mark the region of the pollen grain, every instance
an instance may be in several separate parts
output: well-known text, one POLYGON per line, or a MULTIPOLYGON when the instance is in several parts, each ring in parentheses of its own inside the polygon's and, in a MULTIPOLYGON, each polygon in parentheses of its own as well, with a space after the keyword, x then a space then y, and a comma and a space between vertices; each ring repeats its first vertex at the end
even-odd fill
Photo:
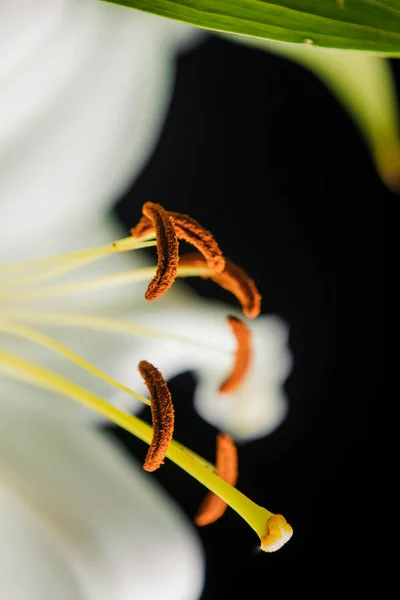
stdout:
POLYGON ((144 462, 143 467, 146 471, 152 472, 156 470, 163 464, 171 441, 173 436, 174 426, 174 411, 171 394, 165 381, 159 370, 150 363, 142 359, 138 366, 139 371, 149 391, 150 397, 153 428, 153 437, 144 462))
MULTIPOLYGON (((261 296, 254 281, 251 279, 243 269, 228 259, 225 259, 225 270, 221 273, 211 272, 203 275, 203 278, 209 278, 221 287, 235 295, 242 307, 243 313, 249 318, 254 319, 260 314, 261 308, 261 296)), ((201 254, 197 253, 189 253, 180 257, 179 266, 187 266, 208 267, 201 254)))
POLYGON ((144 216, 148 218, 152 223, 156 234, 158 261, 156 274, 149 284, 145 294, 146 300, 153 301, 157 299, 165 293, 172 285, 176 278, 179 258, 178 247, 178 242, 172 221, 168 214, 161 205, 150 202, 146 202, 142 208, 144 216))
MULTIPOLYGON (((177 238, 182 239, 194 246, 204 257, 208 266, 213 272, 220 273, 225 269, 225 259, 221 250, 213 235, 207 230, 197 221, 188 215, 182 213, 163 210, 171 218, 177 238)), ((131 235, 138 239, 151 235, 155 230, 155 224, 150 214, 145 211, 146 204, 159 207, 161 206, 156 204, 147 202, 143 207, 143 215, 135 227, 130 230, 131 235)))

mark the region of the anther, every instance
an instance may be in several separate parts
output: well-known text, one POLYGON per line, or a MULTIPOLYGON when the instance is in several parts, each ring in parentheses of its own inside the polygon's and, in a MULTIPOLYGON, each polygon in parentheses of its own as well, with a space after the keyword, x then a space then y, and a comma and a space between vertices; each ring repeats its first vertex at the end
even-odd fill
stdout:
MULTIPOLYGON (((171 219, 178 239, 182 239, 194 246, 204 257, 209 268, 216 273, 220 273, 224 270, 225 264, 225 259, 221 250, 212 234, 199 223, 188 215, 172 211, 165 211, 171 219)), ((148 236, 154 231, 154 225, 149 215, 147 215, 144 209, 146 205, 151 203, 146 203, 143 208, 143 215, 135 227, 130 230, 131 234, 138 239, 148 236)))
POLYGON ((221 385, 219 389, 219 393, 233 393, 240 387, 249 369, 252 358, 251 332, 245 323, 240 319, 235 316, 229 315, 227 320, 236 338, 237 346, 234 365, 230 375, 221 385))
POLYGON ((146 202, 142 208, 144 216, 152 222, 156 234, 158 261, 156 274, 148 286, 145 295, 146 300, 153 301, 163 295, 172 285, 176 277, 179 257, 178 248, 178 240, 171 219, 166 211, 160 205, 150 202, 146 202))
MULTIPOLYGON (((236 447, 231 437, 226 434, 217 434, 217 441, 216 464, 216 474, 222 479, 234 487, 236 484, 238 476, 238 460, 236 447)), ((209 492, 200 506, 195 519, 195 523, 199 526, 204 526, 213 523, 223 515, 227 507, 227 503, 214 493, 209 492)))
POLYGON ((155 231, 153 223, 148 217, 142 216, 136 226, 130 229, 130 232, 133 237, 140 239, 147 236, 151 234, 155 231))
POLYGON ((163 377, 156 367, 143 359, 138 366, 139 371, 149 391, 150 397, 153 428, 153 436, 143 467, 147 471, 152 472, 156 470, 163 464, 171 441, 173 436, 174 426, 174 410, 171 395, 166 383, 163 377))
POLYGON ((188 215, 175 212, 168 212, 171 218, 178 238, 184 240, 194 246, 204 257, 210 269, 217 273, 221 273, 225 267, 225 259, 216 241, 211 233, 205 229, 194 219, 188 215))
MULTIPOLYGON (((221 273, 211 272, 201 276, 204 278, 209 278, 226 290, 234 294, 242 306, 243 313, 249 318, 255 318, 260 314, 261 306, 261 297, 255 283, 247 274, 243 269, 227 259, 225 259, 225 270, 221 273)), ((190 253, 180 257, 179 266, 191 266, 208 267, 201 254, 195 253, 190 253)))

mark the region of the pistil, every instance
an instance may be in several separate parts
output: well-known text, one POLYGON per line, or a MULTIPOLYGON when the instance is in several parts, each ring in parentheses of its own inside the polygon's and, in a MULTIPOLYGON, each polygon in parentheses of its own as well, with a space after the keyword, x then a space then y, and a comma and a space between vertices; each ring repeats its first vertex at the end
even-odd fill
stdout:
MULTIPOLYGON (((277 515, 258 505, 217 475, 215 466, 209 467, 193 453, 182 445, 176 443, 172 440, 167 451, 167 457, 215 494, 240 515, 259 536, 262 550, 269 552, 279 549, 292 536, 292 530, 282 515, 277 515)), ((36 364, 19 358, 9 353, 0 350, 0 373, 18 380, 24 381, 67 397, 96 412, 134 435, 146 443, 151 444, 153 437, 153 428, 138 418, 123 412, 88 390, 63 377, 36 364)))

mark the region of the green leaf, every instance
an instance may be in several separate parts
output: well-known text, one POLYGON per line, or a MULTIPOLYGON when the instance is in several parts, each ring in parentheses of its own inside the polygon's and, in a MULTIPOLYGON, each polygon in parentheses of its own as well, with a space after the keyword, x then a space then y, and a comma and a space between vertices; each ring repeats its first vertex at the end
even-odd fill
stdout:
POLYGON ((400 0, 220 0, 105 0, 121 5, 177 20, 210 30, 290 43, 315 45, 328 48, 361 50, 391 56, 400 55, 400 0))

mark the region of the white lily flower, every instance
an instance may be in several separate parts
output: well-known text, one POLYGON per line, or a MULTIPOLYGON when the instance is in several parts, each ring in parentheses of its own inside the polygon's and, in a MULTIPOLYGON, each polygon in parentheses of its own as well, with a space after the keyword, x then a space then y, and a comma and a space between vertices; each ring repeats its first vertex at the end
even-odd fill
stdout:
MULTIPOLYGON (((5 265, 0 270, 0 330, 3 335, 0 350, 0 375, 5 376, 0 409, 18 424, 21 413, 26 421, 27 439, 31 442, 38 437, 44 445, 42 456, 52 450, 58 435, 63 436, 67 425, 84 441, 84 454, 95 439, 88 425, 93 414, 105 417, 151 445, 149 453, 157 457, 154 464, 146 458, 144 469, 153 471, 168 457, 201 482, 222 501, 223 510, 230 504, 259 535, 263 551, 276 551, 291 537, 292 531, 283 518, 256 505, 235 489, 236 469, 224 476, 224 461, 235 464, 231 437, 224 432, 223 442, 231 455, 218 458, 215 466, 173 441, 173 408, 164 407, 163 393, 154 374, 140 382, 137 372, 144 378, 142 364, 156 363, 166 377, 188 370, 198 370, 201 383, 198 401, 206 417, 233 429, 232 434, 244 438, 272 428, 283 415, 276 392, 277 384, 286 374, 290 363, 285 344, 285 327, 277 320, 266 319, 253 337, 242 319, 228 315, 226 309, 198 299, 178 284, 156 303, 143 300, 145 286, 157 280, 163 256, 167 256, 167 276, 172 268, 173 242, 155 229, 143 239, 134 235, 95 248, 5 265), (128 252, 157 244, 158 266, 132 268, 128 252), (153 428, 120 408, 132 408, 133 399, 152 406, 153 428), (203 402, 204 390, 219 404, 230 403, 221 409, 203 402), (221 393, 227 383, 245 389, 230 395, 221 393), (124 394, 125 404, 116 395, 110 403, 110 388, 124 394), (102 259, 109 259, 109 265, 93 276, 102 259), (122 285, 127 287, 118 303, 117 289, 122 285), (33 386, 35 392, 20 393, 24 385, 33 386), (255 404, 248 420, 246 407, 252 400, 255 404), (125 263, 131 268, 115 272, 116 267, 125 263), (125 311, 136 318, 120 318, 125 311), (233 320, 241 332, 240 336, 231 325, 233 320), (271 404, 271 397, 275 402, 267 411, 261 406, 271 404), (260 356, 250 364, 254 350, 260 356), (26 398, 22 411, 19 399, 26 398), (256 339, 255 349, 248 341, 256 339), (150 402, 141 392, 150 394, 150 402), (120 337, 129 340, 121 345, 120 337)), ((4 462, 9 481, 17 480, 17 487, 35 507, 35 486, 26 485, 28 470, 30 475, 46 463, 39 457, 34 468, 29 467, 29 451, 18 464, 20 470, 15 478, 15 468, 8 458, 4 462)), ((185 573, 191 572, 191 590, 181 597, 193 597, 193 585, 198 594, 199 569, 198 550, 183 527, 173 527, 184 548, 185 573)), ((219 275, 208 264, 196 265, 196 259, 188 259, 177 268, 176 275, 210 277, 224 286, 219 278, 228 275, 228 261, 222 256, 222 271, 219 275)), ((245 297, 232 286, 225 286, 238 296, 245 313, 259 313, 257 289, 245 297)), ((72 464, 79 463, 79 469, 71 468, 75 484, 81 491, 85 461, 77 461, 78 444, 75 456, 65 456, 72 464)), ((76 515, 77 502, 70 503, 65 493, 67 515, 57 520, 58 534, 76 515)), ((103 525, 94 511, 87 521, 90 539, 92 530, 102 531, 103 525)), ((151 205, 166 216, 169 227, 174 230, 173 214, 185 220, 185 215, 170 213, 158 205, 151 205)), ((219 504, 216 517, 202 516, 198 524, 207 524, 221 515, 219 504)), ((105 458, 98 472, 103 482, 111 482, 104 470, 105 458)), ((242 270, 242 291, 253 287, 242 270)), ((120 540, 133 533, 126 529, 114 536, 120 540)), ((97 228, 87 233, 92 237, 106 232, 97 228)), ((138 536, 134 541, 123 546, 137 549, 138 536)), ((46 504, 45 485, 39 485, 46 504)), ((118 486, 112 483, 113 494, 119 494, 118 486)), ((140 514, 141 499, 133 509, 140 514)), ((171 546, 170 536, 165 536, 165 546, 171 546)), ((53 477, 51 464, 46 477, 53 477)), ((92 552, 88 559, 98 563, 92 552)), ((73 549, 68 556, 80 553, 73 549)), ((139 587, 135 580, 132 589, 139 587)))
MULTIPOLYGON (((254 358, 244 381, 237 391, 220 395, 219 388, 232 369, 236 341, 226 321, 229 314, 242 315, 225 304, 202 300, 193 295, 189 300, 187 289, 183 298, 172 290, 159 307, 143 308, 140 315, 140 324, 164 333, 167 337, 158 339, 144 339, 127 355, 114 374, 135 390, 146 393, 139 375, 133 370, 128 370, 128 362, 136 365, 143 356, 152 363, 158 365, 167 379, 186 371, 193 371, 196 377, 195 406, 200 415, 219 430, 229 433, 237 442, 260 438, 270 433, 278 427, 287 414, 287 400, 282 386, 291 368, 291 359, 287 345, 288 330, 283 321, 274 316, 259 316, 256 322, 246 324, 252 333, 254 358)), ((121 395, 114 396, 122 403, 121 395)))
MULTIPOLYGON (((111 203, 139 171, 156 141, 172 88, 175 51, 193 37, 193 29, 168 21, 90 0, 0 0, 0 13, 0 264, 79 248, 82 243, 98 245, 114 234, 104 217, 111 203)), ((1 376, 0 407, 0 502, 1 542, 0 597, 10 600, 85 599, 121 600, 135 598, 198 598, 203 582, 202 550, 193 529, 177 506, 103 433, 85 425, 89 413, 56 396, 1 376)), ((36 357, 45 365, 68 374, 67 361, 60 360, 19 338, 13 340, 1 330, 1 348, 12 347, 20 356, 36 357)), ((101 354, 118 361, 124 344, 104 344, 98 349, 94 338, 81 348, 93 358, 101 354)), ((0 299, 0 317, 4 326, 4 303, 0 299)), ((0 291, 10 277, 0 277, 0 291)), ((79 333, 75 340, 84 342, 86 337, 79 333)))
MULTIPOLYGON (((166 379, 187 371, 194 371, 198 381, 195 393, 195 404, 201 416, 222 431, 229 433, 238 441, 260 438, 274 430, 286 416, 287 403, 283 385, 291 366, 291 359, 287 346, 287 327, 278 317, 262 316, 248 324, 253 336, 254 358, 242 386, 233 393, 219 394, 219 387, 232 369, 236 340, 226 322, 228 315, 235 313, 229 305, 201 300, 180 282, 155 304, 144 302, 144 292, 152 272, 145 259, 135 252, 135 259, 125 254, 112 257, 113 261, 93 265, 67 278, 66 284, 39 279, 34 290, 30 274, 27 279, 28 291, 23 286, 24 278, 15 279, 12 292, 3 291, 3 312, 29 325, 37 325, 77 353, 90 359, 94 352, 97 366, 124 385, 145 395, 146 389, 137 368, 131 368, 144 358, 159 367, 166 379), (82 327, 91 334, 82 336, 82 327)), ((37 391, 29 393, 28 405, 65 420, 89 421, 98 417, 81 408, 37 391)), ((82 236, 91 248, 116 238, 119 228, 109 220, 97 222, 94 230, 69 232, 74 241, 72 249, 82 236)), ((19 353, 28 358, 39 357, 52 367, 58 368, 59 358, 34 347, 23 347, 12 337, 2 346, 14 352, 16 342, 19 353)), ((111 398, 113 404, 135 413, 142 405, 120 390, 115 390, 111 398)), ((100 394, 111 394, 103 381, 93 381, 91 375, 80 373, 78 380, 100 394)), ((63 368, 63 374, 75 377, 76 366, 68 362, 63 368)), ((48 277, 46 270, 38 277, 48 277)))
MULTIPOLYGON (((19 239, 15 234, 39 237, 51 226, 54 238, 63 233, 68 219, 73 218, 75 225, 83 203, 85 207, 81 218, 97 217, 101 210, 108 211, 109 206, 139 172, 156 142, 172 90, 176 51, 191 41, 196 30, 185 25, 95 0, 0 0, 0 39, 0 195, 4 220, 3 245, 13 252, 13 260, 18 259, 19 239), (28 218, 24 217, 28 203, 33 206, 28 218)), ((54 251, 60 251, 59 244, 55 241, 54 251)))
MULTIPOLYGON (((202 553, 195 535, 179 510, 122 455, 104 434, 93 430, 94 409, 149 442, 150 428, 105 403, 100 397, 111 399, 113 406, 134 411, 146 390, 136 368, 143 358, 156 364, 166 378, 187 370, 196 370, 199 380, 195 402, 204 418, 239 439, 254 439, 274 429, 284 417, 286 406, 281 386, 290 366, 285 327, 277 318, 262 317, 253 325, 256 357, 240 392, 221 396, 217 389, 231 371, 237 343, 224 319, 229 307, 199 301, 181 282, 155 304, 145 302, 142 295, 154 268, 132 269, 147 262, 120 251, 153 244, 127 238, 113 246, 118 228, 106 214, 109 204, 143 163, 161 123, 160 113, 168 98, 173 54, 180 41, 188 38, 188 29, 175 23, 89 0, 35 3, 7 3, 0 26, 7 32, 20 28, 16 35, 0 35, 8 61, 2 62, 0 74, 0 266, 0 372, 1 381, 0 506, 5 574, 0 585, 1 596, 12 600, 74 598, 120 600, 131 597, 196 599, 202 587, 202 553), (85 253, 81 248, 98 248, 85 253)), ((173 445, 169 456, 217 494, 247 519, 268 551, 279 547, 275 529, 266 525, 272 515, 226 487, 197 456, 183 453, 173 445)), ((278 519, 279 528, 290 538, 291 530, 278 519)))
POLYGON ((0 554, 2 561, 0 572, 0 597, 9 600, 125 600, 136 598, 156 600, 161 595, 171 599, 197 599, 202 586, 201 551, 194 532, 175 505, 151 479, 139 470, 104 434, 83 426, 68 429, 61 423, 44 417, 14 410, 7 411, 1 408, 0 438, 0 554))

